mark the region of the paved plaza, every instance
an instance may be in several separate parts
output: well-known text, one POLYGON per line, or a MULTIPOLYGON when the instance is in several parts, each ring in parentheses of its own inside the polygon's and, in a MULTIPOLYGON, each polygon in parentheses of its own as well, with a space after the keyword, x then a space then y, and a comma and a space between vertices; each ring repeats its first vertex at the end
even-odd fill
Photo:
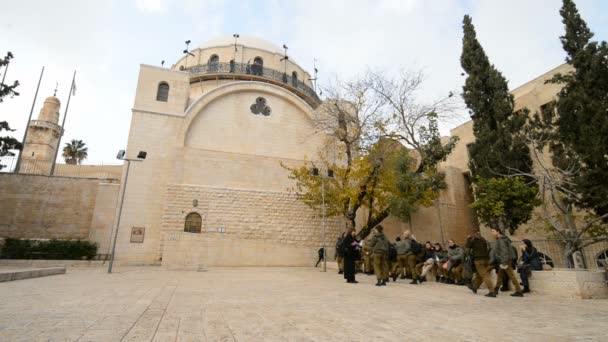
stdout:
POLYGON ((313 268, 211 268, 203 272, 167 271, 156 268, 118 268, 115 274, 107 275, 102 268, 69 268, 68 274, 0 283, 0 341, 321 341, 557 341, 606 341, 608 334, 608 300, 566 300, 532 294, 522 299, 502 295, 495 299, 473 294, 464 287, 431 283, 415 286, 402 281, 378 289, 372 276, 358 275, 359 284, 347 284, 333 270, 323 273, 313 268))

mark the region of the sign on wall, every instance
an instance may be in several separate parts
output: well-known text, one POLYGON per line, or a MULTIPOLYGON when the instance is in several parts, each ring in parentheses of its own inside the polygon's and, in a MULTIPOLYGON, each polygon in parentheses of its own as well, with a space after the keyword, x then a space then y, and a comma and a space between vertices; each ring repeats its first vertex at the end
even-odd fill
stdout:
POLYGON ((145 228, 143 227, 132 227, 131 236, 130 242, 135 243, 143 243, 144 239, 145 232, 145 228))

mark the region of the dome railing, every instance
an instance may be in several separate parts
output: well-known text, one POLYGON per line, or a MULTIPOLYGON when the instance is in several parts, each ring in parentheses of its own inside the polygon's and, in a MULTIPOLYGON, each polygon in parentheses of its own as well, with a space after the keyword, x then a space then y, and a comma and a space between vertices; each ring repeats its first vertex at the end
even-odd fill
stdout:
POLYGON ((209 63, 185 68, 189 73, 194 76, 200 75, 217 74, 247 75, 269 79, 277 83, 286 85, 290 88, 294 88, 300 93, 312 100, 315 108, 321 101, 313 89, 300 80, 280 71, 264 67, 257 64, 248 64, 231 62, 229 63, 209 63))

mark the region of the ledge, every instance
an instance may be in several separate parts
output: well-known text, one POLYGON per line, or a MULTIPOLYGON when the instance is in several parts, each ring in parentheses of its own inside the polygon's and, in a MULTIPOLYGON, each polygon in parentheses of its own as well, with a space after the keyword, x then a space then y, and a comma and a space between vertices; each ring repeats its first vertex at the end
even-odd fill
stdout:
POLYGON ((48 268, 28 268, 24 269, 4 270, 0 270, 0 282, 19 280, 32 278, 43 277, 52 275, 65 274, 66 272, 65 267, 50 267, 48 268))

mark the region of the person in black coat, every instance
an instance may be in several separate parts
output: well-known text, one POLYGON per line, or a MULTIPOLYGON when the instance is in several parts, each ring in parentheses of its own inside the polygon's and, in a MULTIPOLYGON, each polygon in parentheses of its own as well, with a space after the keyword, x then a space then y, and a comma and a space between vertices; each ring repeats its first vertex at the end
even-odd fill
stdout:
POLYGON ((344 258, 344 277, 348 283, 359 283, 355 280, 356 268, 356 261, 360 256, 359 251, 360 247, 359 243, 356 239, 356 233, 354 229, 350 229, 347 233, 342 243, 342 250, 344 258))
POLYGON ((536 271, 542 270, 542 262, 539 253, 533 245, 531 241, 527 239, 523 239, 523 245, 521 246, 522 254, 522 263, 517 267, 517 271, 520 273, 520 277, 522 281, 524 288, 522 292, 526 293, 530 292, 529 285, 529 278, 531 275, 531 271, 535 270, 536 271))

